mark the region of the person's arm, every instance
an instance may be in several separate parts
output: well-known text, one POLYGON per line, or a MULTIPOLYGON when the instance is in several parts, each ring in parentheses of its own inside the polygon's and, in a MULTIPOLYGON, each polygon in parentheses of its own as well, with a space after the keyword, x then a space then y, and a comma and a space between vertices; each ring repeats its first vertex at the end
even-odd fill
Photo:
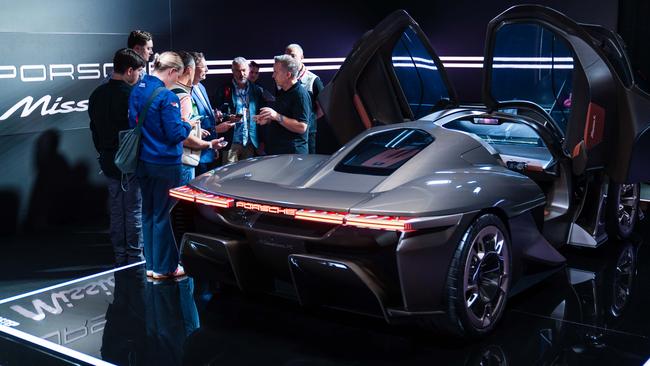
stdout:
POLYGON ((183 146, 192 149, 198 150, 202 150, 209 149, 218 150, 225 146, 225 143, 223 143, 224 137, 207 141, 200 139, 194 135, 190 134, 187 139, 183 140, 183 146))
POLYGON ((99 139, 97 131, 96 121, 96 117, 95 93, 93 92, 89 98, 88 107, 88 113, 90 120, 89 126, 92 134, 92 138, 95 148, 99 153, 99 139))
MULTIPOLYGON (((308 127, 308 123, 295 119, 285 116, 277 112, 273 108, 265 107, 260 110, 257 120, 260 125, 264 125, 271 121, 275 121, 283 127, 290 131, 295 133, 302 134, 306 132, 308 127)), ((306 121, 309 119, 305 118, 304 120, 306 121)))
POLYGON ((235 125, 235 123, 229 122, 222 122, 218 124, 217 124, 215 128, 216 132, 219 133, 224 133, 226 132, 235 125))
POLYGON ((192 97, 188 94, 184 95, 183 96, 183 97, 179 99, 180 103, 180 108, 181 120, 188 122, 193 113, 191 98, 192 97))
POLYGON ((306 132, 308 128, 308 123, 279 114, 276 120, 280 125, 284 127, 288 130, 295 133, 302 134, 306 132))
POLYGON ((189 148, 197 150, 204 150, 210 148, 212 148, 212 141, 214 140, 208 141, 203 140, 192 134, 190 134, 183 142, 183 146, 189 148))

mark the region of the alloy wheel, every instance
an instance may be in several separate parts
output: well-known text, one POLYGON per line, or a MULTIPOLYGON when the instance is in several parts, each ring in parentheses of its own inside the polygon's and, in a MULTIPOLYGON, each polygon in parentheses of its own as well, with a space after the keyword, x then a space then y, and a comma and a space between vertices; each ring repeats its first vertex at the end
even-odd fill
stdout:
POLYGON ((509 283, 509 250, 504 233, 495 226, 486 226, 478 232, 471 244, 465 265, 464 278, 464 288, 465 304, 470 321, 476 328, 488 328, 504 309, 509 283))
POLYGON ((620 191, 619 196, 619 200, 617 213, 618 223, 622 229, 628 229, 634 225, 634 221, 636 217, 638 208, 639 189, 639 185, 635 184, 621 184, 619 188, 620 191))

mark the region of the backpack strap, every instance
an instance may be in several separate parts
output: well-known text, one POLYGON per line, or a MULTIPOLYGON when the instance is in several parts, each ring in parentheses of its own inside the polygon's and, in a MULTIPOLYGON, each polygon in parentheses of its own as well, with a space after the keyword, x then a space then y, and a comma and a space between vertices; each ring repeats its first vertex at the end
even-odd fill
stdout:
POLYGON ((143 109, 141 110, 136 119, 136 127, 135 127, 138 131, 141 130, 142 125, 146 119, 147 113, 153 101, 162 91, 166 89, 165 87, 157 87, 152 94, 148 99, 143 109), (140 124, 139 121, 144 121, 140 124))

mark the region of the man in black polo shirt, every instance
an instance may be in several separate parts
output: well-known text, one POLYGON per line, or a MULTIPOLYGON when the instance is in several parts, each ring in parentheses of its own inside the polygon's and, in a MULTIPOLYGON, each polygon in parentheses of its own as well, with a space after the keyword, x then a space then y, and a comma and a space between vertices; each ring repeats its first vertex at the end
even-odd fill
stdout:
POLYGON ((89 99, 88 111, 90 118, 90 127, 94 144, 99 156, 99 164, 108 181, 110 213, 110 234, 117 266, 142 260, 141 209, 141 199, 140 190, 135 175, 122 176, 121 171, 114 165, 114 159, 118 146, 118 134, 120 130, 124 130, 129 128, 128 112, 129 108, 129 96, 133 85, 139 80, 141 72, 145 66, 145 61, 132 49, 125 48, 117 51, 113 60, 114 70, 108 83, 104 83, 94 90, 89 99))
POLYGON ((268 125, 266 137, 266 154, 308 154, 308 128, 312 114, 310 97, 307 91, 297 79, 299 70, 299 66, 295 59, 288 55, 275 56, 273 78, 282 91, 273 104, 273 108, 267 107, 261 108, 255 120, 259 125, 268 125))

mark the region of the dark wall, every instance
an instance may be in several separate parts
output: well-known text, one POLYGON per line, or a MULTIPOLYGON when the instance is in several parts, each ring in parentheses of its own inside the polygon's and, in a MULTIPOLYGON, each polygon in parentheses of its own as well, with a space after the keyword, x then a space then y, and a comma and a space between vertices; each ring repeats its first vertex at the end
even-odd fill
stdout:
MULTIPOLYGON (((485 25, 492 17, 516 2, 499 0, 487 2, 465 0, 449 1, 402 1, 398 3, 335 1, 313 3, 291 0, 283 2, 217 2, 206 0, 141 0, 137 1, 61 0, 54 2, 22 0, 5 5, 0 13, 0 169, 0 233, 14 233, 23 224, 24 231, 44 230, 88 223, 104 218, 106 196, 103 179, 99 172, 90 136, 85 102, 102 77, 104 64, 110 63, 115 50, 125 46, 128 33, 133 29, 144 29, 154 33, 154 48, 158 53, 170 48, 203 51, 209 60, 230 60, 238 55, 253 59, 269 59, 282 52, 286 44, 296 42, 302 44, 308 57, 345 57, 355 41, 385 16, 399 7, 407 9, 420 24, 441 56, 482 56, 485 25)), ((618 1, 539 1, 557 9, 580 21, 616 26, 618 15, 618 1)), ((463 101, 480 101, 480 69, 453 68, 448 71, 463 101)), ((228 79, 227 75, 212 75, 206 81, 209 92, 228 79)), ((327 82, 334 74, 334 69, 316 72, 327 82)), ((266 84, 270 85, 270 73, 261 76, 266 84)))
POLYGON ((650 92, 650 47, 648 47, 648 41, 650 38, 650 3, 646 0, 626 0, 621 2, 619 17, 619 24, 618 31, 625 41, 628 47, 628 55, 630 56, 633 68, 635 71, 636 81, 640 87, 649 92, 650 92))
POLYGON ((136 1, 117 0, 109 3, 97 0, 47 2, 32 0, 21 0, 4 7, 0 15, 0 165, 0 235, 15 233, 22 226, 25 232, 49 230, 59 230, 68 226, 89 224, 105 219, 106 193, 88 128, 87 97, 103 78, 104 66, 111 62, 114 51, 125 46, 130 29, 141 28, 154 32, 157 47, 168 48, 170 37, 170 16, 168 4, 156 0, 136 1), (120 14, 116 9, 129 9, 120 14))
MULTIPOLYGON (((536 3, 553 7, 580 22, 600 24, 616 30, 618 11, 618 1, 559 0, 531 1, 494 0, 483 2, 468 0, 446 1, 426 1, 406 0, 398 2, 354 1, 337 1, 314 4, 291 0, 282 4, 282 10, 271 1, 244 10, 238 2, 218 3, 207 0, 194 0, 192 8, 181 0, 172 0, 173 32, 173 46, 203 50, 210 60, 226 60, 239 56, 268 59, 282 52, 287 43, 298 42, 305 48, 306 57, 345 57, 355 41, 392 11, 401 8, 406 9, 419 23, 440 56, 482 56, 485 31, 488 22, 500 12, 517 3, 536 3)), ((462 101, 480 102, 481 69, 471 68, 454 68, 448 71, 462 101)), ((213 75, 205 82, 210 92, 225 80, 226 76, 213 75)), ((327 81, 334 75, 335 71, 318 71, 319 76, 327 81)), ((270 73, 262 76, 270 86, 270 73)))
MULTIPOLYGON (((404 6, 415 18, 429 37, 432 44, 440 56, 483 56, 485 30, 489 21, 497 15, 511 6, 524 3, 534 3, 552 7, 579 22, 599 24, 615 30, 617 25, 618 0, 598 1, 572 0, 574 1, 558 0, 533 1, 492 0, 488 1, 455 0, 431 3, 425 2, 413 2, 404 6)), ((482 81, 482 70, 478 68, 449 68, 450 78, 457 90, 460 100, 468 102, 481 102, 480 90, 482 81)))

